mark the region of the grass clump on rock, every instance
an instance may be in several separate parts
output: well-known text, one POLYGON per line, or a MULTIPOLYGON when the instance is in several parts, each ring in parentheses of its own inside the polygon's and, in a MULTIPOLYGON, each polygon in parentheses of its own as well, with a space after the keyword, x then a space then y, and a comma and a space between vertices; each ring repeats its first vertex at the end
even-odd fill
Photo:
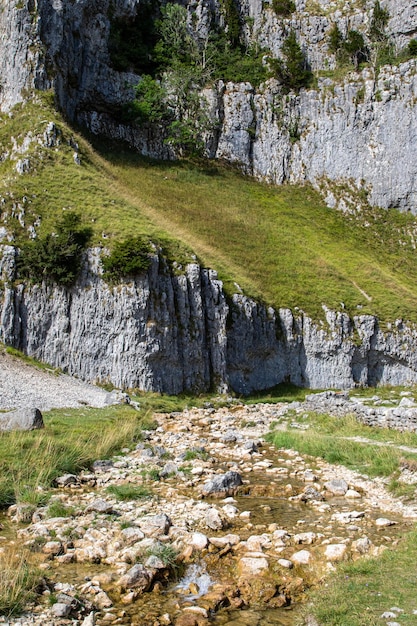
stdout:
POLYGON ((152 492, 146 487, 142 485, 137 485, 126 483, 127 484, 113 485, 108 486, 106 491, 117 499, 123 501, 135 500, 148 498, 152 496, 152 492))

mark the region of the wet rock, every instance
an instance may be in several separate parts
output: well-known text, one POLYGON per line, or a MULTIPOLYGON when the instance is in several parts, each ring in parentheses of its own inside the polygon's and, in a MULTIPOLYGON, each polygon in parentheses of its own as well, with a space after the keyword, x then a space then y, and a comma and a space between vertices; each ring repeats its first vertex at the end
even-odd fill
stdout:
POLYGON ((331 520, 339 522, 343 524, 348 524, 354 521, 362 519, 365 515, 365 512, 361 511, 350 511, 346 512, 342 512, 333 514, 331 520))
POLYGON ((136 564, 125 573, 119 580, 117 584, 121 589, 134 589, 138 592, 142 592, 147 591, 150 587, 153 578, 151 573, 141 564, 136 564))
POLYGON ((323 484, 325 488, 329 493, 335 496, 344 496, 348 490, 348 485, 346 481, 342 479, 333 479, 323 484))
POLYGON ((240 576, 255 576, 268 569, 269 566, 268 561, 265 557, 261 557, 257 558, 245 556, 240 559, 238 563, 238 571, 240 576))
POLYGON ((352 543, 352 548, 361 554, 367 554, 370 550, 373 544, 372 544, 371 540, 367 537, 362 537, 352 543))
POLYGON ((345 495, 346 498, 351 499, 359 499, 363 496, 359 492, 353 489, 348 489, 345 495))
POLYGON ((102 610, 103 609, 109 608, 114 605, 113 604, 113 603, 109 597, 104 591, 100 591, 95 597, 94 599, 94 603, 97 608, 102 610))
POLYGON ((225 527, 225 523, 218 510, 214 508, 210 508, 207 512, 205 518, 205 522, 206 526, 212 530, 221 530, 225 527))
POLYGON ((243 483, 241 475, 238 472, 230 471, 224 474, 216 476, 202 487, 202 491, 203 495, 208 496, 208 495, 220 497, 233 496, 236 492, 236 491, 243 483))
POLYGON ((258 443, 253 440, 248 440, 246 441, 245 441, 242 447, 246 452, 251 453, 257 452, 258 448, 258 443))
POLYGON ((188 611, 183 613, 175 620, 175 626, 204 626, 209 623, 207 619, 201 615, 199 615, 188 611))
POLYGON ((226 504, 226 505, 222 507, 222 510, 229 519, 234 519, 239 513, 239 509, 236 507, 230 504, 226 504))
POLYGON ((324 501, 324 497, 322 493, 310 485, 306 487, 305 487, 302 494, 298 497, 301 501, 306 502, 313 501, 324 501))
POLYGON ((265 548, 269 548, 273 545, 270 539, 267 535, 253 535, 248 538, 246 542, 246 546, 249 551, 257 552, 261 552, 265 548))
POLYGON ((383 528, 398 524, 397 523, 397 522, 390 520, 386 518, 377 518, 375 521, 375 525, 379 528, 383 528))
POLYGON ((235 534, 227 534, 221 537, 210 537, 209 541, 214 546, 219 548, 223 548, 228 545, 234 546, 239 544, 241 540, 239 535, 235 534))

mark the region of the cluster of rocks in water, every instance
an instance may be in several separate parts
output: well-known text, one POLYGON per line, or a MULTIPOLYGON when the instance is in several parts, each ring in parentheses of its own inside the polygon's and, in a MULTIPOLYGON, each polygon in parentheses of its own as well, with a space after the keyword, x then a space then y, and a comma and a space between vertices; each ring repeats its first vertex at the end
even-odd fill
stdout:
POLYGON ((260 610, 291 609, 311 584, 319 580, 340 561, 378 555, 396 542, 400 532, 417 517, 417 508, 404 505, 386 492, 383 483, 316 459, 313 464, 295 451, 274 448, 262 438, 275 425, 286 421, 289 408, 302 411, 313 401, 308 397, 306 404, 235 406, 216 410, 208 408, 156 416, 158 428, 144 433, 143 441, 111 460, 96 461, 91 472, 58 477, 53 501, 62 508, 62 517, 51 517, 48 507, 34 509, 15 505, 8 510, 12 521, 28 524, 18 529, 15 541, 29 548, 45 575, 44 599, 26 615, 8 624, 61 625, 148 624, 154 626, 201 626, 212 622, 233 624, 228 612, 256 607, 260 610), (141 499, 118 500, 116 486, 143 487, 141 499))

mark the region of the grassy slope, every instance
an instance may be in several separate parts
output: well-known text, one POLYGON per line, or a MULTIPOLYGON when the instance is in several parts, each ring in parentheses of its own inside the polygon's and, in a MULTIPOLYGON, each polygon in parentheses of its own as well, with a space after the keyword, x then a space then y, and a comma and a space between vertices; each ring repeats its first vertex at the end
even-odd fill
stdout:
POLYGON ((162 237, 170 239, 171 255, 178 239, 182 242, 174 253, 184 258, 184 244, 195 252, 205 265, 216 268, 231 290, 234 280, 250 295, 258 297, 275 306, 300 307, 314 317, 323 317, 322 304, 339 310, 342 302, 348 311, 374 313, 387 321, 400 317, 417 322, 417 268, 408 232, 415 231, 415 218, 395 212, 373 210, 359 219, 348 217, 326 207, 316 192, 309 186, 275 188, 244 178, 231 169, 217 164, 168 163, 148 162, 123 150, 101 146, 100 154, 78 136, 82 166, 74 164, 68 140, 74 134, 47 105, 18 107, 11 117, 3 118, 0 128, 1 152, 9 148, 11 134, 20 142, 30 128, 42 134, 48 120, 54 119, 64 132, 62 146, 58 149, 40 151, 38 146, 30 147, 33 172, 17 176, 9 161, 0 164, 1 177, 0 194, 7 200, 2 208, 11 213, 13 203, 25 196, 26 224, 30 223, 30 215, 42 217, 42 228, 48 230, 64 207, 79 211, 94 228, 96 243, 108 244, 111 240, 145 232, 155 239, 162 237))

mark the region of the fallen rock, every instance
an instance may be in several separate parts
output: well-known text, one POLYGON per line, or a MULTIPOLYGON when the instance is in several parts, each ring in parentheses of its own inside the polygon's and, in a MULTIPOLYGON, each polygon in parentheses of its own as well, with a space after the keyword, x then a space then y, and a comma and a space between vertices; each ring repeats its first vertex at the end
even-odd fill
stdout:
POLYGON ((333 479, 323 484, 325 489, 330 493, 335 496, 344 496, 348 490, 348 485, 345 480, 341 479, 333 479))
POLYGON ((86 509, 87 512, 91 512, 90 511, 104 514, 108 514, 112 512, 113 510, 113 505, 110 503, 102 499, 95 499, 86 509))
POLYGON ((302 550, 293 554, 290 558, 290 559, 294 564, 299 565, 307 565, 310 561, 312 556, 310 552, 306 550, 302 550))
POLYGON ((44 424, 42 414, 37 408, 28 408, 26 409, 19 409, 15 411, 4 413, 0 413, 0 431, 25 430, 44 429, 44 424))
POLYGON ((125 573, 119 580, 117 584, 121 589, 134 589, 139 592, 143 592, 148 590, 152 582, 152 574, 141 564, 136 564, 125 573))
POLYGON ((241 576, 252 576, 260 574, 263 571, 267 570, 269 566, 268 561, 265 557, 256 558, 252 557, 243 557, 239 560, 238 567, 238 571, 241 576))
POLYGON ((344 544, 331 544, 326 546, 325 553, 325 557, 328 561, 332 562, 336 562, 341 561, 345 558, 347 550, 347 546, 344 544))
POLYGON ((207 512, 205 518, 205 522, 206 526, 212 530, 222 530, 225 524, 218 510, 214 508, 210 508, 207 512))
POLYGON ((203 495, 208 496, 208 495, 220 497, 232 496, 243 483, 241 476, 238 472, 230 471, 225 474, 216 476, 202 487, 202 491, 203 495))

